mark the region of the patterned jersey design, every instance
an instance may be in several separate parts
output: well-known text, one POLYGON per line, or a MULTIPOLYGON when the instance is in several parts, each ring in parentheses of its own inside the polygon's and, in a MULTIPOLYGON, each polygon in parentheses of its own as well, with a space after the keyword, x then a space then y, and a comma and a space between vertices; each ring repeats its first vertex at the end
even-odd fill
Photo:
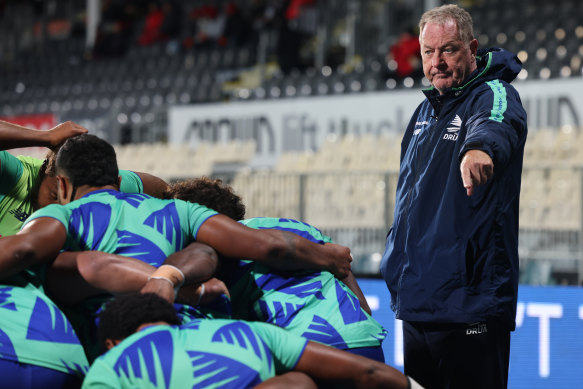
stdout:
POLYGON ((252 388, 262 382, 258 372, 242 363, 233 360, 224 356, 206 352, 192 351, 187 352, 192 361, 195 382, 193 388, 207 388, 216 387, 228 389, 252 388))
POLYGON ((12 356, 16 356, 16 353, 13 345, 11 341, 9 336, 1 329, 0 330, 0 358, 4 358, 8 357, 9 359, 13 359, 18 362, 18 359, 14 357, 15 358, 11 358, 12 356))
POLYGON ((44 300, 37 298, 28 324, 27 339, 58 343, 78 344, 79 341, 71 325, 64 314, 55 306, 49 306, 44 300))
POLYGON ((322 282, 314 279, 322 273, 319 272, 315 272, 304 276, 290 277, 274 277, 270 274, 265 274, 258 277, 256 279, 257 286, 265 291, 278 291, 282 293, 295 296, 299 298, 303 298, 313 296, 317 299, 322 300, 326 299, 321 293, 322 282))
POLYGON ((182 238, 180 220, 174 203, 170 203, 165 207, 158 211, 154 212, 148 217, 144 223, 146 225, 152 227, 162 234, 164 234, 168 242, 174 242, 175 251, 180 251, 183 247, 183 242, 182 238))
POLYGON ((26 288, 7 286, 0 286, 0 358, 21 363, 45 367, 66 373, 83 376, 89 368, 86 356, 75 332, 71 324, 63 312, 39 290, 35 289, 31 284, 26 288))
POLYGON ((5 287, 0 286, 0 308, 3 309, 7 309, 12 311, 16 311, 16 306, 14 302, 10 300, 11 296, 12 287, 4 286, 5 287))
POLYGON ((314 314, 312 322, 308 328, 308 331, 301 334, 308 339, 325 344, 334 344, 336 348, 344 349, 348 348, 342 337, 330 323, 322 317, 314 314))
POLYGON ((264 321, 278 326, 284 328, 288 327, 295 317, 301 310, 305 304, 293 304, 293 303, 277 301, 269 302, 262 300, 258 300, 258 305, 262 314, 264 321))
POLYGON ((154 388, 165 388, 169 387, 172 370, 173 358, 173 341, 171 333, 164 331, 150 333, 138 341, 125 349, 114 366, 114 370, 120 377, 124 377, 134 382, 138 382, 142 381, 150 383, 154 388))
POLYGON ((73 210, 71 216, 71 221, 69 225, 69 236, 78 237, 79 246, 86 250, 97 250, 100 242, 106 232, 111 219, 111 214, 112 210, 110 205, 96 202, 92 202, 83 205, 73 210), (90 242, 90 246, 86 245, 90 242))
POLYGON ((167 256, 159 247, 150 240, 138 234, 135 234, 129 231, 124 231, 116 230, 118 241, 117 248, 114 253, 125 256, 129 256, 143 261, 149 264, 157 267, 160 266, 167 256))
POLYGON ((244 388, 253 387, 276 374, 290 371, 297 363, 304 351, 307 341, 272 325, 221 319, 197 319, 181 326, 151 326, 129 337, 94 362, 84 382, 84 388, 117 387, 182 388, 244 388))
MULTIPOLYGON (((233 305, 234 317, 262 321, 279 326, 312 340, 342 349, 379 346, 387 333, 385 329, 362 309, 358 298, 329 272, 322 271, 275 272, 261 264, 241 260, 239 266, 232 266, 233 273, 237 275, 226 281, 232 292, 233 305), (240 307, 247 308, 249 312, 242 311, 240 307)), ((317 229, 305 223, 285 218, 254 218, 241 221, 246 226, 259 229, 276 229, 294 233, 319 244, 331 242, 330 238, 324 235, 317 229)))
POLYGON ((346 292, 341 286, 339 281, 335 279, 335 283, 336 293, 339 310, 343 319, 345 325, 366 321, 367 317, 363 310, 360 308, 360 304, 357 297, 353 295, 346 292))
POLYGON ((265 360, 268 364, 269 368, 271 368, 272 355, 269 349, 263 341, 255 335, 247 323, 241 322, 235 322, 231 324, 228 324, 217 330, 211 339, 212 342, 234 344, 244 349, 252 349, 255 355, 260 359, 265 360))

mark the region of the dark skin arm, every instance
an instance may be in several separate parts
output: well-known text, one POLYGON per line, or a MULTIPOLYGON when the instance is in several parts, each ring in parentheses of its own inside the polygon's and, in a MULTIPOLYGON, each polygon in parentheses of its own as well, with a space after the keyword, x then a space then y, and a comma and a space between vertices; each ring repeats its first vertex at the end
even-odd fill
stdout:
POLYGON ((61 304, 75 304, 87 298, 107 292, 112 294, 133 292, 139 290, 147 281, 149 276, 156 268, 140 260, 96 251, 87 251, 85 252, 64 252, 59 254, 57 258, 47 270, 46 277, 46 285, 47 291, 55 301, 61 304))
MULTIPOLYGON (((59 302, 65 304, 72 304, 77 303, 89 297, 105 292, 114 294, 134 292, 144 288, 148 291, 157 293, 166 298, 171 297, 170 301, 174 301, 174 290, 168 282, 164 280, 148 279, 157 268, 137 259, 96 251, 85 252, 67 252, 61 253, 47 271, 47 290, 59 302)), ((182 270, 186 278, 185 285, 197 284, 192 291, 196 291, 201 282, 209 279, 216 268, 217 259, 215 251, 202 243, 194 242, 181 251, 173 254, 166 259, 165 264, 173 264, 182 270)), ((209 296, 213 288, 209 286, 209 296)))
POLYGON ((364 295, 357 282, 357 281, 352 272, 349 272, 349 275, 341 280, 357 297, 359 301, 361 307, 370 315, 372 315, 372 312, 364 295))
POLYGON ((87 133, 87 129, 73 122, 69 121, 60 124, 46 131, 40 131, 3 121, 0 121, 0 150, 4 150, 22 147, 38 146, 52 148, 61 145, 64 141, 70 137, 82 134, 87 133))
POLYGON ((305 373, 317 381, 331 384, 336 388, 355 388, 372 389, 376 388, 393 389, 408 389, 408 378, 404 374, 390 366, 377 361, 320 344, 315 342, 309 341, 299 361, 294 370, 305 373))
POLYGON ((296 371, 292 371, 279 375, 275 376, 269 379, 254 387, 256 389, 318 389, 318 387, 314 381, 307 375, 303 373, 296 371))
POLYGON ((42 217, 31 221, 20 231, 15 235, 0 238, 0 279, 13 275, 33 265, 49 263, 54 260, 65 243, 67 235, 65 228, 60 222, 55 219, 46 217, 42 217))
POLYGON ((352 260, 349 248, 335 244, 320 245, 290 232, 270 229, 260 230, 252 229, 234 221, 226 216, 218 214, 210 218, 202 224, 198 232, 197 240, 211 246, 221 255, 231 258, 243 258, 261 262, 272 268, 285 271, 302 270, 328 270, 340 279, 346 277, 350 271, 350 264, 352 260))
MULTIPOLYGON (((217 280, 210 280, 217 268, 218 262, 218 257, 214 249, 203 243, 197 242, 193 242, 184 249, 171 255, 164 261, 164 265, 171 265, 176 267, 181 270, 185 277, 184 285, 179 293, 178 300, 191 305, 197 305, 201 291, 200 284, 207 281, 209 291, 205 285, 205 293, 207 297, 212 296, 216 291, 217 287, 224 287, 225 292, 227 290, 223 283, 217 280), (221 285, 217 286, 218 281, 221 285)), ((174 302, 174 290, 166 280, 151 279, 139 290, 143 293, 155 293, 164 298, 170 302, 174 302)))
POLYGON ((147 173, 141 172, 134 172, 139 176, 142 181, 143 187, 143 192, 151 196, 159 198, 163 198, 163 194, 168 187, 168 183, 162 179, 156 176, 147 173))

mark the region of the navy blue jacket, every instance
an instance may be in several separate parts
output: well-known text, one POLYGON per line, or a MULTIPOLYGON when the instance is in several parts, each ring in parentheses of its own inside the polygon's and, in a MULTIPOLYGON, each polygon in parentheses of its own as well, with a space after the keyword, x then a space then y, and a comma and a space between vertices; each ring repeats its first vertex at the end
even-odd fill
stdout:
POLYGON ((415 111, 402 140, 400 172, 397 188, 394 221, 387 237, 386 248, 381 264, 381 272, 391 293, 391 305, 397 318, 408 321, 440 323, 470 323, 487 320, 497 320, 513 330, 515 326, 518 280, 518 219, 520 186, 524 146, 527 134, 526 114, 516 90, 509 84, 521 69, 521 63, 512 53, 499 49, 482 49, 477 52, 478 67, 459 88, 452 88, 441 96, 435 88, 424 90, 426 98, 415 111), (489 154, 494 164, 494 176, 485 184, 474 188, 474 194, 468 198, 461 178, 460 162, 465 152, 471 149, 479 149, 489 154))

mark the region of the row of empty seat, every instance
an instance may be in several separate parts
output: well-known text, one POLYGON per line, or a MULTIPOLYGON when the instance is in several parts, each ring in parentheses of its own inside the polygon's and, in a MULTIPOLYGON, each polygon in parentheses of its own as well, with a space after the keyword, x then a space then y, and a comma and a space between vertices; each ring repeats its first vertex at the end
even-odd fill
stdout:
MULTIPOLYGON (((255 155, 255 144, 251 142, 236 142, 221 144, 203 143, 194 148, 187 145, 176 147, 163 144, 117 146, 120 167, 148 172, 167 179, 185 178, 216 173, 223 164, 223 172, 231 168, 234 175, 233 184, 246 200, 249 212, 254 215, 287 216, 301 215, 306 220, 320 226, 362 226, 381 227, 390 220, 399 165, 400 140, 397 136, 364 136, 328 137, 317 152, 289 152, 282 154, 277 164, 271 170, 258 172, 245 168, 251 164, 255 155)), ((580 130, 567 127, 560 130, 540 130, 528 135, 522 180, 520 218, 521 228, 574 230, 581 226, 582 177, 583 159, 579 145, 580 130)))
POLYGON ((187 144, 176 146, 168 145, 164 143, 153 143, 131 144, 123 146, 116 146, 116 151, 119 167, 125 169, 146 172, 168 180, 201 176, 210 176, 221 165, 233 165, 232 169, 236 169, 249 163, 255 154, 255 141, 235 141, 227 143, 210 143, 202 142, 194 148, 187 144))
POLYGON ((398 171, 399 167, 400 147, 400 135, 395 134, 378 136, 372 135, 366 135, 356 136, 350 135, 340 138, 334 134, 330 134, 317 152, 306 151, 302 152, 289 152, 282 154, 275 169, 282 172, 326 172, 359 171, 398 171))

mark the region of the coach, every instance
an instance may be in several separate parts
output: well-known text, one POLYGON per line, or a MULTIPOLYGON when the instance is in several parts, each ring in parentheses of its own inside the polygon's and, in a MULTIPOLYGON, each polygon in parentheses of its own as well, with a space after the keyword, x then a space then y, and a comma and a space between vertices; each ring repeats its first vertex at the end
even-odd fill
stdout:
POLYGON ((518 280, 518 211, 523 152, 527 133, 526 116, 517 91, 509 84, 521 69, 521 63, 512 53, 499 49, 478 49, 478 42, 473 36, 472 19, 468 12, 455 5, 446 5, 427 11, 419 22, 423 70, 432 87, 424 91, 426 98, 415 111, 402 140, 400 173, 395 206, 394 223, 388 235, 381 270, 391 294, 391 307, 403 322, 405 372, 427 388, 503 388, 507 386, 510 343, 510 333, 515 327, 518 280))

